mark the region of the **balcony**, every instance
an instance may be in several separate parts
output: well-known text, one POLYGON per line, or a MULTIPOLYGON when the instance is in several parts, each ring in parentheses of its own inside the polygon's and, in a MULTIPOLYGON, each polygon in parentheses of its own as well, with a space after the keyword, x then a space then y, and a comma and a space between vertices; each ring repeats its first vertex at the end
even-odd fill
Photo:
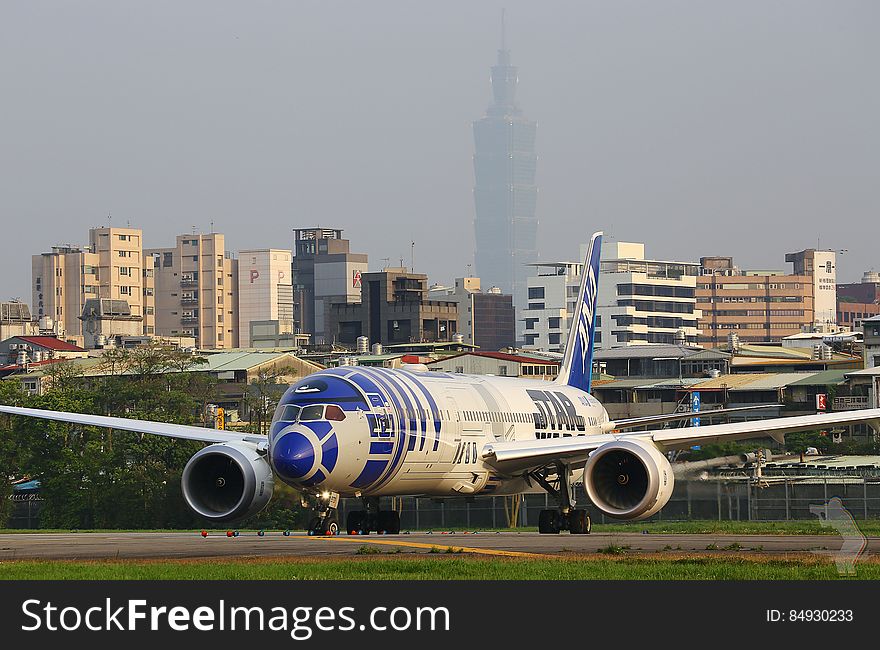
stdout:
POLYGON ((192 296, 186 296, 181 298, 180 303, 185 306, 195 306, 199 304, 199 301, 198 297, 192 296))
POLYGON ((188 274, 183 274, 180 281, 180 285, 182 288, 193 287, 197 287, 199 283, 198 282, 198 278, 188 274))

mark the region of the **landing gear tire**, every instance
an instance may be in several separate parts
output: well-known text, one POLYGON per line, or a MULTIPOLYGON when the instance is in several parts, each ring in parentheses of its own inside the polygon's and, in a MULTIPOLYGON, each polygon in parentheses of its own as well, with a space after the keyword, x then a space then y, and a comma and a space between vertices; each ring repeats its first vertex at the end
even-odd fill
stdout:
POLYGON ((346 518, 346 529, 349 535, 361 535, 366 534, 369 532, 364 530, 364 525, 366 521, 366 513, 362 510, 357 511, 350 511, 346 518))
POLYGON ((552 509, 542 509, 539 514, 539 520, 538 525, 539 533, 544 534, 558 534, 562 528, 561 523, 562 515, 558 510, 552 509))
POLYGON ((573 510, 569 512, 568 521, 568 528, 571 534, 589 534, 591 531, 591 520, 588 514, 585 510, 573 510))
POLYGON ((378 532, 381 534, 400 534, 400 515, 395 511, 380 511, 378 514, 378 532))
POLYGON ((339 529, 338 518, 334 512, 323 517, 314 517, 309 521, 308 536, 333 536, 338 535, 339 529))

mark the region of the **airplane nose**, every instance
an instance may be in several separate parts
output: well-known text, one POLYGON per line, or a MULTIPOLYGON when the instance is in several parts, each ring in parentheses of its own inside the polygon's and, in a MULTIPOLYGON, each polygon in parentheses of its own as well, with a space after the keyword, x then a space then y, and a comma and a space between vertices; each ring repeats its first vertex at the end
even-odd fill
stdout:
POLYGON ((274 446, 273 461, 277 471, 285 478, 296 479, 302 478, 309 474, 315 463, 316 453, 314 445, 304 432, 293 430, 282 435, 274 446))
POLYGON ((294 425, 283 431, 273 444, 271 460, 275 470, 282 479, 289 483, 304 486, 313 486, 324 482, 330 475, 336 464, 338 456, 337 436, 328 422, 310 422, 306 424, 294 425))

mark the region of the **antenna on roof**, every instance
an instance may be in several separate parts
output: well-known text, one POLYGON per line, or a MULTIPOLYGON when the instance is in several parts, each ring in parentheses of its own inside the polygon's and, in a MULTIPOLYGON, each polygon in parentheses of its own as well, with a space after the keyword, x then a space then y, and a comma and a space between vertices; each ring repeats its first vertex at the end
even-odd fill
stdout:
POLYGON ((411 272, 414 273, 414 250, 415 242, 411 240, 411 272))

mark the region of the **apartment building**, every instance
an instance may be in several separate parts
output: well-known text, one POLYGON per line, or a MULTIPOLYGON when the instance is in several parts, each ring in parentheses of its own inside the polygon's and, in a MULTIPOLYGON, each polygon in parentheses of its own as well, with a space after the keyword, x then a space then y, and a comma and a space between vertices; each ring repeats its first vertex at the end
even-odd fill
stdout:
POLYGON ((292 272, 292 251, 281 249, 254 249, 240 251, 238 261, 239 312, 238 323, 239 338, 241 347, 251 347, 251 322, 279 321, 291 324, 294 316, 292 272))
POLYGON ((493 351, 516 346, 516 334, 515 313, 512 294, 503 294, 499 287, 491 287, 485 292, 481 291, 481 279, 476 277, 455 278, 454 287, 431 286, 428 295, 429 299, 453 302, 457 303, 458 317, 457 332, 462 335, 464 343, 475 345, 482 350, 493 351))
POLYGON ((152 258, 155 313, 155 334, 162 336, 187 336, 195 338, 197 346, 203 349, 229 349, 239 347, 238 307, 238 262, 225 248, 225 239, 222 233, 177 235, 175 247, 145 249, 144 254, 152 258))
MULTIPOLYGON (((698 322, 700 315, 695 299, 696 281, 700 266, 695 262, 674 262, 645 259, 645 244, 628 242, 607 242, 603 246, 597 299, 595 349, 654 343, 695 343, 698 337, 698 322)), ((555 352, 564 352, 565 340, 578 295, 583 264, 570 262, 555 262, 534 264, 537 273, 528 279, 528 299, 520 332, 525 348, 555 352)), ((580 251, 585 257, 585 244, 580 251)))
POLYGON ((143 334, 151 334, 155 325, 151 296, 144 290, 153 280, 144 271, 144 255, 142 245, 142 230, 133 228, 104 227, 89 229, 89 244, 85 246, 58 245, 48 252, 32 256, 32 298, 33 312, 38 319, 48 316, 55 322, 56 331, 67 336, 81 336, 83 332, 81 316, 87 300, 101 299, 122 300, 128 303, 132 316, 141 319, 143 334))
POLYGON ((837 326, 836 275, 836 257, 834 252, 809 249, 786 255, 786 260, 793 265, 792 272, 765 270, 739 270, 730 257, 701 257, 701 275, 697 279, 697 303, 702 312, 698 327, 702 330, 698 342, 713 347, 726 344, 730 334, 736 333, 741 341, 745 343, 781 341, 784 337, 804 332, 834 332, 837 326))

